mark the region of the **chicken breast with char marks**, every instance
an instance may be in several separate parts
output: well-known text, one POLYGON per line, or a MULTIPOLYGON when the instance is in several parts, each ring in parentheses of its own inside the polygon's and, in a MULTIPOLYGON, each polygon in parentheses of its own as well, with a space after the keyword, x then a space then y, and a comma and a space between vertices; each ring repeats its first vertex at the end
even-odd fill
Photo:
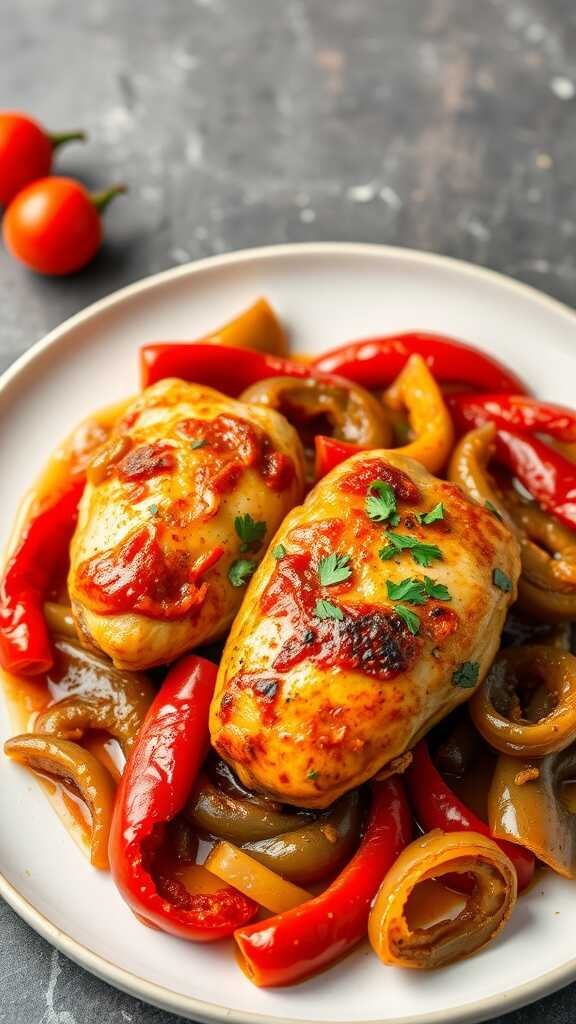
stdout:
POLYGON ((520 565, 517 543, 503 523, 489 511, 470 502, 458 487, 435 478, 418 463, 393 452, 374 451, 356 455, 330 472, 286 518, 253 579, 228 640, 220 668, 210 721, 212 745, 232 765, 243 783, 292 804, 320 808, 394 763, 436 722, 470 696, 487 671, 497 651, 506 612, 515 597, 520 565))
POLYGON ((303 454, 298 436, 281 414, 267 408, 243 404, 206 387, 169 378, 150 387, 127 408, 107 442, 92 460, 71 549, 69 588, 76 623, 85 643, 108 654, 118 667, 136 670, 168 662, 195 646, 212 641, 224 634, 240 605, 247 580, 285 514, 301 499, 303 491, 303 454), (252 517, 239 531, 237 517, 252 517))

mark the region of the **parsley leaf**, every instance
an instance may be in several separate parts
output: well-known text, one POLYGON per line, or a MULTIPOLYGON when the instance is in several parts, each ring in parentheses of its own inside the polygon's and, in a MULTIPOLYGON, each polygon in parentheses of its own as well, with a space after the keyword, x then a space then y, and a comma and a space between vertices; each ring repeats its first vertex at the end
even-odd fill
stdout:
POLYGON ((380 523, 389 521, 394 526, 398 525, 400 519, 397 513, 397 506, 395 493, 392 487, 389 483, 383 481, 377 480, 370 485, 369 492, 376 492, 367 494, 365 502, 365 507, 366 513, 373 522, 380 523))
POLYGON ((283 544, 279 544, 272 549, 273 556, 276 560, 280 560, 286 556, 287 552, 285 547, 283 544))
POLYGON ((208 440, 201 438, 191 440, 189 445, 192 450, 200 449, 208 445, 208 440))
POLYGON ((492 580, 493 584, 505 593, 509 593, 512 589, 512 582, 505 572, 498 568, 494 568, 492 575, 492 580))
POLYGON ((314 769, 310 769, 307 774, 307 778, 310 780, 315 780, 318 776, 318 771, 314 769))
POLYGON ((412 634, 417 635, 420 628, 420 619, 415 613, 405 606, 401 604, 397 604, 394 609, 395 613, 402 619, 412 634))
POLYGON ((410 604, 417 605, 425 604, 427 600, 427 595, 424 589, 424 584, 420 580, 413 578, 407 578, 398 583, 388 580, 386 582, 388 597, 394 601, 405 601, 410 604))
POLYGON ((447 587, 443 584, 438 583, 428 576, 424 576, 424 587, 427 597, 442 601, 451 601, 451 596, 447 587))
POLYGON ((424 514, 416 513, 416 518, 419 524, 424 525, 429 525, 437 521, 444 519, 444 507, 442 503, 438 503, 428 512, 424 514))
POLYGON ((150 517, 154 517, 158 515, 159 509, 157 504, 153 504, 149 505, 147 510, 150 517))
POLYGON ((428 567, 434 559, 441 560, 443 556, 440 550, 436 545, 426 544, 419 541, 418 538, 406 535, 397 534, 389 531, 386 536, 390 543, 379 551, 379 556, 381 560, 385 561, 390 559, 403 550, 410 550, 413 558, 418 564, 424 567, 428 567))
POLYGON ((452 678, 453 684, 465 689, 472 688, 476 685, 479 675, 479 663, 466 661, 462 663, 454 672, 452 678))
POLYGON ((324 599, 318 599, 314 609, 314 615, 321 620, 330 619, 334 619, 340 621, 344 620, 344 613, 339 607, 324 599))
POLYGON ((503 517, 497 508, 490 500, 486 500, 484 504, 486 509, 490 511, 495 517, 501 521, 503 521, 503 517))
POLYGON ((350 578, 352 571, 348 564, 351 556, 334 552, 333 553, 321 559, 318 564, 318 573, 321 586, 328 586, 342 582, 350 578))
POLYGON ((246 559, 238 559, 232 563, 228 572, 228 578, 233 587, 239 588, 245 586, 256 569, 256 562, 246 559))
POLYGON ((266 532, 266 523, 263 521, 255 521, 249 513, 237 516, 234 521, 234 526, 237 534, 241 541, 240 551, 245 552, 260 546, 266 532))

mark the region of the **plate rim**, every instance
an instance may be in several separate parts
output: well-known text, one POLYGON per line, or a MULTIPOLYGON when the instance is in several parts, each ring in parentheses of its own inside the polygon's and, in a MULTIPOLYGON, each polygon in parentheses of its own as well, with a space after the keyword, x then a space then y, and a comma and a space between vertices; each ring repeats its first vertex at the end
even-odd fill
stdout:
MULTIPOLYGON (((246 248, 196 260, 139 279, 97 300, 56 326, 13 361, 0 377, 0 401, 23 370, 41 354, 57 344, 67 333, 129 299, 179 278, 190 276, 203 271, 251 261, 264 261, 278 257, 303 255, 386 258, 448 270, 484 280, 546 307, 576 327, 576 312, 564 303, 531 286, 492 269, 448 256, 406 247, 350 242, 326 241, 291 243, 246 248)), ((182 994, 146 979, 108 960, 57 927, 22 894, 0 871, 0 895, 23 920, 45 940, 91 974, 134 997, 177 1015, 212 1024, 319 1024, 318 1019, 295 1018, 237 1010, 182 994)), ((506 992, 442 1011, 377 1020, 358 1021, 354 1024, 475 1024, 499 1013, 508 1013, 557 991, 576 979, 576 956, 564 964, 531 981, 525 982, 506 992)), ((321 1024, 348 1024, 338 1017, 321 1024)))

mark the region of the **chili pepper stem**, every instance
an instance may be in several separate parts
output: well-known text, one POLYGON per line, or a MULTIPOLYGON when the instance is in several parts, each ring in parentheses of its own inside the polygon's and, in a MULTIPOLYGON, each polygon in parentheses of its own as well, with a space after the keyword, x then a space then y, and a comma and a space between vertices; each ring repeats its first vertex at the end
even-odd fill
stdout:
POLYGON ((116 196, 127 192, 127 185, 120 183, 109 187, 108 189, 95 193, 91 193, 90 198, 92 203, 100 213, 104 212, 108 205, 116 196))
POLYGON ((49 139, 54 150, 70 141, 85 141, 87 137, 85 132, 80 130, 72 131, 60 133, 48 133, 49 139))

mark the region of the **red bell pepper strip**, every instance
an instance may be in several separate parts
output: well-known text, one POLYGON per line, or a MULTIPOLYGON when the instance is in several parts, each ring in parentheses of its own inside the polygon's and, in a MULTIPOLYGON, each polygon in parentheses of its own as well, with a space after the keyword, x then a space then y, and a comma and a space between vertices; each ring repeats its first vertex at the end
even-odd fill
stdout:
POLYGON ((194 941, 209 942, 231 935, 236 928, 250 921, 257 911, 257 904, 231 887, 225 887, 214 892, 193 894, 177 883, 161 882, 161 892, 153 875, 154 855, 162 843, 164 827, 185 805, 209 746, 208 717, 217 671, 214 664, 200 657, 186 656, 171 669, 150 708, 119 785, 109 840, 109 858, 112 875, 121 895, 139 918, 164 931, 194 941))
POLYGON ((365 447, 340 440, 324 435, 315 435, 315 476, 317 481, 338 465, 353 455, 365 450, 365 447))
POLYGON ((214 388, 235 398, 249 386, 259 381, 272 377, 287 376, 307 379, 314 375, 307 365, 257 351, 228 346, 203 343, 156 343, 143 346, 140 350, 141 380, 143 388, 167 377, 174 377, 214 388))
POLYGON ((370 907, 384 876, 411 838, 412 822, 402 783, 396 778, 389 778, 385 782, 372 782, 372 803, 365 833, 356 854, 335 880, 322 894, 291 910, 236 931, 234 936, 242 955, 244 968, 252 981, 262 987, 281 986, 299 981, 327 967, 351 950, 366 934, 370 907))
MULTIPOLYGON (((487 824, 462 803, 446 782, 434 764, 430 756, 426 742, 422 740, 412 752, 413 759, 404 776, 407 784, 410 798, 418 821, 425 830, 441 829, 446 832, 461 831, 473 831, 492 838, 487 824)), ((511 860, 517 872, 519 892, 525 889, 532 879, 535 868, 535 858, 531 852, 511 842, 494 839, 511 860)))
POLYGON ((539 401, 523 395, 488 394, 453 395, 446 398, 456 427, 462 432, 480 426, 487 422, 493 422, 500 428, 512 428, 528 434, 542 433, 564 442, 576 442, 576 412, 564 407, 539 401))
POLYGON ((418 354, 423 357, 434 377, 441 383, 456 382, 468 385, 476 389, 523 394, 526 390, 521 380, 494 358, 464 343, 448 337, 424 332, 411 332, 397 335, 362 340, 344 345, 317 358, 310 364, 313 370, 327 374, 336 374, 358 383, 371 390, 387 387, 401 371, 410 355, 418 354))
POLYGON ((496 458, 508 468, 523 485, 541 508, 553 515, 572 530, 576 529, 576 465, 545 443, 534 437, 529 437, 518 432, 500 429, 496 436, 496 458))
POLYGON ((74 481, 66 491, 51 505, 32 517, 27 524, 18 545, 8 561, 0 587, 0 665, 9 672, 26 676, 37 675, 47 671, 53 663, 52 646, 43 613, 43 604, 59 570, 66 565, 69 545, 75 528, 78 505, 85 483, 84 478, 74 481))

